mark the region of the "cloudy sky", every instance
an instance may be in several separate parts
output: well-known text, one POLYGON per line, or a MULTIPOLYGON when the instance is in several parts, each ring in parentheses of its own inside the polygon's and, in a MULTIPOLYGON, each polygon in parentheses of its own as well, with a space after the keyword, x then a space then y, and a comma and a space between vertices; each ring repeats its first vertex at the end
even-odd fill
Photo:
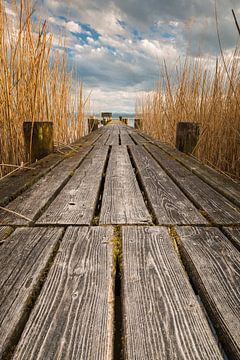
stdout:
MULTIPOLYGON (((134 112, 136 97, 140 91, 151 91, 158 80, 160 73, 159 69, 164 59, 170 68, 175 66, 181 56, 212 58, 219 54, 214 13, 214 0, 88 0, 36 0, 36 13, 40 13, 48 21, 52 31, 57 37, 60 32, 64 32, 66 39, 66 49, 70 63, 74 65, 84 84, 87 91, 92 90, 92 109, 96 112, 101 111, 134 112)), ((240 0, 217 0, 217 7, 219 28, 223 49, 229 53, 237 43, 238 35, 230 9, 234 9, 240 24, 240 0)))

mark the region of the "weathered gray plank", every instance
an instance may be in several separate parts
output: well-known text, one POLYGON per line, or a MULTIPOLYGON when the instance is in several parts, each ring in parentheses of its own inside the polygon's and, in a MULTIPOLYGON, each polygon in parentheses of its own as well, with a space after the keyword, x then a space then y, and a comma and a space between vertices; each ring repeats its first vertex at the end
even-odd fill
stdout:
MULTIPOLYGON (((64 160, 65 156, 73 155, 75 153, 68 146, 61 148, 61 153, 54 153, 47 156, 33 164, 29 165, 33 169, 22 169, 17 171, 12 175, 1 180, 0 181, 0 206, 4 206, 14 199, 20 194, 27 189, 62 161, 64 160)), ((95 142, 100 135, 100 130, 83 137, 77 141, 72 145, 79 147, 80 146, 89 146, 95 142)))
POLYGON ((199 206, 214 223, 226 225, 236 224, 240 224, 240 213, 236 206, 223 196, 216 191, 197 176, 195 175, 189 170, 183 166, 177 161, 164 152, 156 146, 151 144, 146 144, 145 146, 153 156, 164 169, 174 180, 185 194, 198 206, 199 206))
POLYGON ((36 219, 42 210, 52 199, 56 194, 74 174, 75 169, 77 168, 91 149, 91 147, 83 147, 75 155, 67 159, 66 159, 57 166, 44 177, 42 178, 29 189, 19 196, 6 207, 6 210, 9 210, 15 213, 10 213, 0 209, 0 224, 24 225, 30 223, 36 219), (21 217, 16 214, 20 214, 26 218, 21 217))
POLYGON ((239 182, 235 181, 223 174, 221 174, 212 168, 208 166, 203 164, 195 158, 192 157, 185 154, 181 153, 175 149, 168 145, 158 141, 155 143, 162 149, 172 156, 198 176, 210 185, 216 190, 226 197, 236 205, 240 206, 240 186, 239 182))
POLYGON ((140 190, 138 186, 127 150, 126 146, 113 146, 112 149, 109 161, 104 188, 100 218, 100 224, 151 224, 151 217, 146 207, 140 190))
POLYGON ((65 360, 82 359, 111 360, 113 349, 114 296, 113 265, 113 258, 111 242, 113 235, 112 228, 87 227, 75 228, 71 227, 67 229, 59 251, 33 311, 30 317, 14 356, 14 360, 67 359, 65 360))
POLYGON ((107 145, 102 147, 95 147, 91 152, 84 160, 78 169, 76 170, 74 175, 60 193, 51 204, 47 210, 43 214, 37 222, 39 224, 67 224, 72 225, 76 224, 83 225, 90 225, 94 214, 100 188, 101 181, 108 153, 108 149, 107 145))
POLYGON ((30 167, 33 169, 23 169, 19 170, 14 174, 0 180, 0 206, 4 206, 14 199, 25 190, 37 181, 49 171, 52 169, 64 159, 64 155, 60 154, 59 155, 54 153, 49 155, 28 167, 30 167))
POLYGON ((139 145, 141 145, 149 142, 149 140, 145 138, 138 132, 134 130, 130 129, 128 129, 129 134, 134 141, 139 145))
POLYGON ((148 198, 155 216, 157 220, 158 224, 207 224, 207 221, 187 198, 158 164, 141 146, 133 145, 135 146, 130 146, 131 153, 146 194, 148 198))
POLYGON ((226 233, 231 239, 231 240, 235 246, 239 249, 240 249, 240 227, 235 228, 231 227, 224 227, 223 229, 224 233, 226 233))
POLYGON ((184 272, 169 236, 166 228, 156 227, 123 227, 123 281, 124 331, 124 348, 127 359, 145 360, 149 359, 160 360, 191 360, 222 359, 205 317, 184 272))
POLYGON ((110 135, 109 130, 108 132, 105 126, 104 129, 105 130, 102 135, 102 136, 98 138, 96 142, 95 141, 94 145, 97 146, 105 145, 110 135))
POLYGON ((238 251, 222 233, 216 228, 203 228, 185 227, 176 229, 180 237, 180 250, 186 267, 191 278, 205 305, 209 312, 216 329, 230 359, 240 359, 240 255, 238 251))
POLYGON ((107 141, 106 140, 106 145, 119 145, 119 131, 117 126, 115 130, 115 126, 113 126, 109 128, 111 129, 110 134, 110 135, 107 141))
POLYGON ((3 241, 12 233, 14 229, 12 227, 8 226, 0 226, 0 243, 1 245, 3 241))
POLYGON ((134 145, 134 143, 132 139, 129 135, 127 131, 128 130, 120 130, 120 135, 121 145, 134 145))
POLYGON ((17 228, 1 246, 0 257, 0 295, 0 358, 2 358, 3 354, 14 341, 16 336, 18 336, 19 330, 22 326, 25 318, 25 314, 29 311, 29 306, 32 302, 39 284, 41 278, 53 252, 56 247, 62 233, 62 229, 58 228, 17 228))

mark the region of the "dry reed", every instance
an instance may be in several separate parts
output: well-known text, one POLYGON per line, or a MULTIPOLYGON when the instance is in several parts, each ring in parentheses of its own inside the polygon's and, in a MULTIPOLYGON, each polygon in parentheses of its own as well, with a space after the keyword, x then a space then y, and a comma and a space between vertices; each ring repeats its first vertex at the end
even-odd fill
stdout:
MULTIPOLYGON (((54 140, 57 145, 69 143, 74 141, 84 134, 84 110, 83 91, 81 82, 73 83, 72 72, 67 71, 67 59, 63 52, 53 47, 53 35, 48 30, 46 21, 42 23, 39 18, 37 22, 32 20, 33 11, 30 0, 21 0, 19 6, 17 1, 11 1, 11 10, 6 13, 4 1, 0 0, 0 119, 0 164, 22 164, 25 159, 22 128, 24 121, 52 121, 54 125, 54 140), (78 90, 78 94, 73 98, 73 88, 78 90)), ((9 171, 9 167, 0 166, 0 176, 9 171)), ((59 39, 60 46, 63 40, 59 39)))
POLYGON ((201 132, 199 140, 193 154, 203 162, 239 179, 240 175, 240 73, 240 52, 237 48, 234 55, 227 60, 227 67, 223 64, 221 59, 217 59, 215 63, 214 69, 210 70, 209 65, 200 60, 191 61, 187 59, 184 63, 177 66, 175 76, 171 78, 170 73, 165 63, 163 67, 161 81, 153 92, 138 99, 136 106, 136 112, 143 120, 143 130, 154 137, 175 146, 176 124, 180 121, 187 121, 196 122, 201 124, 201 132))

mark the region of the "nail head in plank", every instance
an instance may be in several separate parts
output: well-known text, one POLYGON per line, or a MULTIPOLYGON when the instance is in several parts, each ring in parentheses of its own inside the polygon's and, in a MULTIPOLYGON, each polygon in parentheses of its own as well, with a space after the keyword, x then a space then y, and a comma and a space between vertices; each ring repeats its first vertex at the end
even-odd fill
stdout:
POLYGON ((240 262, 240 255, 238 251, 222 233, 218 228, 177 227, 177 232, 180 237, 179 242, 182 256, 189 275, 201 297, 206 309, 209 311, 212 322, 215 327, 224 346, 231 359, 240 359, 240 262))
POLYGON ((90 147, 82 148, 73 156, 64 160, 51 171, 30 188, 20 195, 5 208, 13 212, 10 213, 0 209, 0 224, 7 225, 7 224, 16 225, 26 225, 31 222, 16 214, 20 214, 26 218, 34 221, 43 208, 48 204, 57 193, 66 183, 69 178, 73 175, 75 170, 92 148, 90 147))
POLYGON ((136 179, 126 147, 124 146, 113 146, 111 151, 104 188, 100 218, 100 224, 151 224, 151 217, 147 209, 136 179))
POLYGON ((169 175, 170 175, 185 194, 197 205, 202 209, 213 222, 224 225, 240 224, 240 213, 236 206, 223 196, 216 191, 197 176, 174 159, 168 155, 155 145, 149 144, 144 145, 152 155, 169 175))
POLYGON ((135 146, 130 146, 130 150, 132 155, 144 188, 152 208, 159 224, 207 224, 207 221, 200 213, 165 172, 151 156, 140 146, 133 145, 135 146))
POLYGON ((208 324, 178 258, 166 228, 156 227, 129 227, 123 227, 123 276, 124 336, 124 348, 127 359, 147 359, 162 360, 166 359, 191 360, 222 359, 222 358, 208 324))
POLYGON ((43 214, 37 222, 37 224, 49 224, 72 225, 78 224, 79 225, 90 225, 91 223, 98 198, 99 191, 108 152, 108 146, 103 146, 101 147, 95 147, 91 152, 84 160, 78 169, 76 170, 74 175, 51 204, 47 210, 43 214))
POLYGON ((9 236, 8 240, 3 243, 1 247, 0 258, 0 291, 1 295, 0 302, 0 359, 1 357, 15 339, 16 334, 19 332, 25 317, 29 309, 29 305, 33 300, 34 295, 50 259, 55 249, 62 234, 62 228, 18 228, 9 236))
POLYGON ((111 241, 113 237, 113 231, 111 227, 68 227, 55 260, 33 311, 27 324, 13 358, 15 360, 35 360, 46 359, 50 360, 58 358, 72 360, 76 359, 111 360, 113 352, 114 291, 113 270, 113 258, 111 241))

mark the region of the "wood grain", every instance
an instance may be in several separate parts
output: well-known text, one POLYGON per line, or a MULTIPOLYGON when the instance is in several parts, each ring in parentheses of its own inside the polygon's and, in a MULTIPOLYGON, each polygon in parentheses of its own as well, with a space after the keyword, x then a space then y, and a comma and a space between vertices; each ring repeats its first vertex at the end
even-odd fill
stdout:
POLYGON ((114 126, 108 128, 111 129, 109 138, 108 139, 106 142, 106 145, 119 145, 119 133, 120 135, 118 127, 114 126))
POLYGON ((19 170, 14 174, 3 179, 1 179, 0 194, 0 206, 4 206, 14 199, 20 194, 27 189, 33 184, 46 174, 57 165, 64 159, 64 155, 59 155, 54 153, 49 155, 35 163, 30 165, 32 169, 23 169, 19 170))
POLYGON ((211 220, 213 222, 217 224, 229 225, 234 224, 240 224, 240 213, 238 208, 226 198, 220 194, 189 170, 183 166, 177 161, 168 155, 156 146, 151 144, 146 144, 146 147, 158 162, 164 169, 174 180, 185 194, 198 206, 202 209, 211 220))
POLYGON ((17 228, 1 246, 0 257, 0 291, 1 295, 0 300, 0 358, 14 339, 19 327, 22 326, 26 312, 33 299, 32 298, 46 267, 49 260, 62 234, 62 229, 44 228, 17 228))
POLYGON ((159 224, 207 224, 207 221, 187 198, 171 179, 152 157, 140 146, 133 145, 135 146, 130 146, 130 150, 140 178, 158 223, 159 224))
POLYGON ((0 210, 0 224, 7 225, 7 224, 16 225, 25 225, 36 219, 46 205, 54 198, 57 193, 67 182, 73 175, 73 173, 92 148, 90 147, 84 147, 78 151, 75 155, 63 161, 45 176, 43 177, 29 189, 19 196, 6 207, 6 209, 22 215, 32 221, 29 221, 13 213, 5 212, 4 210, 0 210))
POLYGON ((222 359, 222 358, 207 322, 178 258, 168 234, 166 228, 156 227, 123 227, 123 281, 124 331, 124 341, 125 359, 145 360, 149 359, 160 360, 191 360, 222 359))
POLYGON ((113 296, 114 282, 112 277, 113 269, 113 258, 111 242, 113 235, 112 228, 108 227, 85 227, 77 228, 71 227, 67 229, 54 263, 34 309, 30 317, 14 356, 13 360, 39 360, 64 359, 71 360, 75 359, 90 360, 111 360, 113 351, 113 316, 114 300, 113 296))
POLYGON ((74 175, 37 222, 39 224, 59 224, 72 225, 76 224, 83 225, 90 225, 93 217, 98 198, 99 191, 105 164, 106 162, 108 150, 107 145, 102 147, 95 147, 91 152, 84 160, 78 169, 76 170, 74 175))
POLYGON ((104 128, 105 131, 103 132, 102 136, 98 138, 98 140, 93 144, 96 146, 98 146, 105 145, 110 135, 109 131, 104 128))
POLYGON ((236 247, 240 250, 240 227, 235 228, 229 227, 225 227, 223 228, 225 233, 231 238, 231 240, 236 247))
POLYGON ((100 217, 100 224, 151 224, 151 217, 146 207, 133 170, 126 146, 113 146, 110 157, 106 175, 100 217))
POLYGON ((140 133, 136 131, 131 129, 131 130, 129 129, 128 131, 131 137, 135 142, 136 144, 141 145, 146 143, 150 140, 148 140, 140 135, 140 133))
POLYGON ((12 227, 8 226, 0 226, 0 244, 12 233, 14 229, 12 227))
POLYGON ((129 134, 126 128, 122 127, 124 128, 121 127, 120 129, 120 133, 121 145, 134 145, 134 143, 130 136, 129 135, 129 134))
POLYGON ((208 166, 203 164, 195 158, 191 156, 181 153, 175 149, 168 145, 158 141, 155 143, 162 149, 172 156, 207 183, 220 193, 225 196, 231 201, 240 207, 240 183, 223 174, 220 173, 214 169, 208 166))
MULTIPOLYGON (((19 170, 12 175, 1 180, 0 193, 0 206, 4 206, 6 205, 24 191, 30 187, 43 176, 46 174, 62 161, 64 160, 65 156, 69 154, 73 154, 72 149, 66 146, 60 149, 62 153, 53 153, 41 159, 35 163, 30 165, 31 169, 23 169, 19 170)), ((77 147, 82 146, 89 146, 94 143, 100 135, 97 130, 95 134, 91 133, 91 134, 83 137, 79 140, 74 143, 77 147)))
POLYGON ((201 297, 203 302, 211 317, 212 321, 230 359, 240 359, 240 255, 238 251, 224 235, 216 228, 201 228, 187 227, 181 228, 177 227, 177 231, 180 237, 180 250, 189 275, 201 297))

